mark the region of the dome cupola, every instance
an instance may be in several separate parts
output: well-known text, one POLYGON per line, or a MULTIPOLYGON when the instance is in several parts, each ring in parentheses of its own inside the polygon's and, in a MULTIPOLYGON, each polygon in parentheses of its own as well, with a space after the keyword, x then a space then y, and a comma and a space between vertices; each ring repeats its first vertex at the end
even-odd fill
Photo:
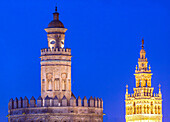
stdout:
POLYGON ((48 24, 48 28, 64 28, 64 27, 63 23, 59 20, 59 13, 57 12, 57 8, 56 6, 55 11, 53 14, 53 20, 48 24))

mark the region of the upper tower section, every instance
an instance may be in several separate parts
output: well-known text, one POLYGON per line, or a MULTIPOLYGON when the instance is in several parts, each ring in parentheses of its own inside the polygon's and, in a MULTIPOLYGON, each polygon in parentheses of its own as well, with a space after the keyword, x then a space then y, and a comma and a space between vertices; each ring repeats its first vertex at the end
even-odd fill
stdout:
POLYGON ((148 68, 148 62, 146 57, 146 53, 144 47, 144 39, 142 39, 142 49, 140 51, 140 58, 138 58, 138 67, 136 66, 135 74, 136 73, 144 73, 149 72, 147 73, 151 72, 150 67, 150 65, 148 68))
POLYGON ((45 28, 45 30, 47 33, 48 44, 48 48, 54 49, 57 48, 64 48, 65 36, 65 32, 68 30, 64 27, 63 23, 59 20, 59 13, 57 12, 57 8, 56 6, 55 11, 53 14, 53 20, 49 23, 47 28, 45 28))
POLYGON ((138 66, 136 65, 135 75, 134 73, 136 80, 136 85, 137 89, 139 87, 151 87, 151 80, 152 72, 151 74, 151 69, 150 65, 148 68, 148 62, 146 57, 146 53, 144 47, 144 39, 142 39, 142 49, 140 51, 140 58, 138 58, 138 66))
POLYGON ((48 96, 54 98, 56 95, 60 101, 63 97, 64 96, 69 99, 71 98, 71 53, 71 49, 65 48, 64 47, 65 33, 67 29, 66 29, 61 21, 59 21, 59 14, 57 11, 57 6, 54 14, 53 12, 54 19, 48 24, 48 26, 45 30, 47 33, 48 44, 48 48, 44 49, 41 50, 41 97, 44 99, 48 94, 48 96))

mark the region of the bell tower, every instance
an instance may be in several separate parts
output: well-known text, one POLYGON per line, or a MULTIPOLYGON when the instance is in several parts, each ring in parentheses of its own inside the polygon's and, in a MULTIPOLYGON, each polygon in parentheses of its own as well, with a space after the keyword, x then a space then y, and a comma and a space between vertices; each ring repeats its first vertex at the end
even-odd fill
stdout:
POLYGON ((47 31, 48 48, 42 49, 41 52, 41 94, 42 98, 44 98, 48 95, 49 97, 53 97, 53 99, 56 95, 60 101, 63 97, 64 96, 70 99, 71 95, 71 49, 65 48, 64 47, 65 37, 65 33, 67 30, 59 19, 59 14, 57 11, 57 6, 53 15, 53 19, 49 24, 47 28, 45 28, 46 33, 47 31))
POLYGON ((129 94, 128 91, 128 85, 126 86, 125 103, 126 112, 125 119, 126 117, 126 122, 162 122, 162 96, 160 86, 159 84, 159 93, 157 94, 153 93, 154 87, 151 86, 151 80, 152 76, 151 69, 150 65, 148 68, 148 62, 146 57, 146 53, 144 49, 144 41, 142 38, 142 48, 140 51, 140 58, 138 58, 138 67, 136 64, 135 77, 136 82, 136 86, 137 87, 133 88, 134 93, 133 94, 129 94))
POLYGON ((138 66, 136 65, 135 75, 136 83, 136 88, 143 87, 151 87, 151 78, 152 76, 150 64, 148 68, 148 63, 147 59, 145 55, 146 55, 146 53, 144 49, 144 41, 142 38, 142 48, 140 52, 140 58, 138 58, 138 66))

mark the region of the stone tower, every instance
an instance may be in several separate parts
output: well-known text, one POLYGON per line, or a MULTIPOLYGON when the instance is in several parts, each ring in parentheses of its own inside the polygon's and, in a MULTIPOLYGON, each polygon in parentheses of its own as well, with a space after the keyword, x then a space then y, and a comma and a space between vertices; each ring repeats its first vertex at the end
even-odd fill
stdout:
POLYGON ((53 97, 57 96, 59 99, 63 98, 64 94, 67 98, 71 99, 71 49, 65 48, 64 47, 65 35, 66 29, 63 24, 59 19, 59 14, 57 11, 57 7, 54 14, 53 12, 53 19, 45 30, 47 33, 48 44, 48 48, 44 49, 41 50, 41 94, 42 98, 44 98, 48 95, 49 97, 53 97))
POLYGON ((148 68, 148 62, 146 57, 146 53, 144 49, 144 41, 142 38, 142 48, 140 52, 140 57, 138 60, 138 66, 136 66, 135 75, 134 73, 136 81, 136 86, 137 87, 133 88, 134 93, 133 94, 129 94, 128 91, 128 86, 126 86, 125 102, 126 114, 125 119, 126 117, 126 122, 162 122, 162 96, 160 86, 159 84, 159 93, 157 94, 153 93, 154 87, 151 86, 151 82, 152 74, 150 64, 148 68))
POLYGON ((45 30, 47 33, 48 44, 48 48, 42 49, 41 52, 41 95, 36 100, 33 96, 30 100, 26 97, 22 98, 23 97, 13 99, 11 98, 8 104, 8 121, 11 122, 103 122, 103 101, 101 98, 91 97, 88 100, 85 96, 82 100, 80 97, 75 97, 71 90, 71 49, 65 48, 64 47, 65 35, 66 29, 63 24, 59 19, 59 14, 56 7, 55 13, 53 13, 53 19, 45 30))

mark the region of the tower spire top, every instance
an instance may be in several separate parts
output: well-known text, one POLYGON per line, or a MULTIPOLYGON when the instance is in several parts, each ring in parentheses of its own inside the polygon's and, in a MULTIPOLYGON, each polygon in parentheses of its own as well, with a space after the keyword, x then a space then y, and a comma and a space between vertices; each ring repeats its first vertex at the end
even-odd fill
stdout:
POLYGON ((57 6, 56 4, 55 11, 56 13, 57 11, 57 6))
POLYGON ((59 13, 56 11, 58 10, 56 5, 55 9, 55 13, 53 13, 54 19, 55 20, 59 20, 59 13))
POLYGON ((142 38, 142 50, 144 47, 144 38, 142 38))
POLYGON ((159 83, 159 93, 161 93, 161 85, 159 83))
POLYGON ((128 85, 126 85, 126 94, 128 94, 128 85))

